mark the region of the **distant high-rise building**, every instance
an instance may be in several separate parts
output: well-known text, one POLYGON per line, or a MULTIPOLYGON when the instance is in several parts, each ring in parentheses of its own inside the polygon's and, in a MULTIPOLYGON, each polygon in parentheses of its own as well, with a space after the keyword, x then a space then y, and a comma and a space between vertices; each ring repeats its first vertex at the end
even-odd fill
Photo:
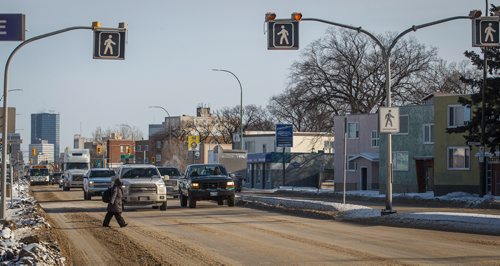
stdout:
POLYGON ((54 149, 53 153, 56 161, 58 160, 60 148, 60 114, 44 113, 39 113, 37 114, 31 114, 31 144, 40 144, 42 140, 47 140, 49 144, 54 144, 54 149))
POLYGON ((31 164, 35 164, 50 163, 54 162, 54 155, 55 157, 54 150, 54 144, 49 144, 47 140, 43 140, 39 143, 29 145, 30 159, 31 164))

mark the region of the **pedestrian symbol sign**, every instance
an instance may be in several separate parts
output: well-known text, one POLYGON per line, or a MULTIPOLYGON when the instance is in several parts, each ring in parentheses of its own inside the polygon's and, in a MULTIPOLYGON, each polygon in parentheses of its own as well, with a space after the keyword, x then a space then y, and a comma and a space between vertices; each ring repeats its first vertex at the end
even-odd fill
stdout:
POLYGON ((100 29, 94 31, 94 59, 124 59, 125 51, 125 36, 126 30, 116 29, 100 29))
POLYGON ((268 22, 268 50, 297 50, 299 47, 298 28, 299 22, 291 20, 275 20, 268 22))
POLYGON ((486 46, 491 47, 500 46, 500 21, 499 17, 482 17, 473 21, 473 46, 478 47, 482 47, 486 46))
POLYGON ((398 133, 399 131, 399 108, 395 107, 380 107, 379 112, 379 128, 381 133, 398 133))

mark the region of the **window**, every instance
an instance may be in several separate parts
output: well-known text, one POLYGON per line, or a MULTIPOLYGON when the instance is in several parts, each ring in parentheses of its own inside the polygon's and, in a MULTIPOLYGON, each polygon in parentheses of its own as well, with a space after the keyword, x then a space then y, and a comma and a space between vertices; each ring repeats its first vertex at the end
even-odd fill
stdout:
POLYGON ((357 122, 350 122, 352 123, 347 123, 347 138, 350 139, 354 139, 359 138, 359 123, 357 122))
POLYGON ((379 132, 377 131, 372 131, 371 134, 371 146, 374 147, 379 147, 379 132))
POLYGON ((448 127, 450 128, 463 126, 465 123, 470 121, 470 107, 468 107, 460 105, 452 105, 448 106, 448 127))
POLYGON ((160 162, 161 160, 161 156, 162 158, 161 154, 156 154, 155 159, 156 162, 160 162))
POLYGON ((149 145, 144 145, 144 151, 148 151, 148 149, 149 145))
POLYGON ((453 170, 464 170, 469 169, 470 165, 470 151, 468 147, 451 147, 449 148, 448 149, 448 169, 453 170))
POLYGON ((141 152, 141 145, 137 145, 136 147, 136 151, 141 152))
POLYGON ((346 163, 346 170, 349 171, 355 171, 357 167, 356 162, 355 162, 351 159, 355 157, 355 155, 348 155, 346 163))
POLYGON ((424 124, 423 127, 423 143, 426 144, 433 144, 434 142, 434 124, 424 124))
POLYGON ((400 118, 400 129, 398 134, 408 134, 409 130, 409 116, 407 115, 400 115, 399 120, 400 118))
POLYGON ((255 153, 255 141, 247 141, 249 142, 245 142, 245 147, 248 153, 255 153))
POLYGON ((396 171, 408 171, 409 167, 409 156, 407 151, 397 151, 393 152, 393 170, 396 171))
POLYGON ((162 142, 158 140, 157 142, 156 140, 156 147, 157 149, 161 149, 162 145, 162 142))
POLYGON ((267 146, 268 145, 264 144, 262 146, 262 151, 263 153, 267 153, 267 146))
POLYGON ((123 153, 124 151, 124 147, 120 145, 120 153, 123 153))

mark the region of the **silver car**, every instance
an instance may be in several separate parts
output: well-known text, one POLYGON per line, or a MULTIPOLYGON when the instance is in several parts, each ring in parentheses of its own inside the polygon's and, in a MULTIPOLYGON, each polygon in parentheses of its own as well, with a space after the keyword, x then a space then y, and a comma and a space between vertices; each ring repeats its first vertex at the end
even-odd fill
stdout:
POLYGON ((169 197, 178 198, 179 194, 179 179, 181 176, 179 171, 176 167, 160 166, 161 167, 157 167, 165 183, 165 185, 167 189, 167 194, 169 197))
POLYGON ((91 200, 92 196, 100 195, 107 189, 112 186, 112 177, 115 176, 115 172, 113 169, 103 168, 93 168, 89 170, 84 176, 83 183, 83 194, 85 200, 91 200))

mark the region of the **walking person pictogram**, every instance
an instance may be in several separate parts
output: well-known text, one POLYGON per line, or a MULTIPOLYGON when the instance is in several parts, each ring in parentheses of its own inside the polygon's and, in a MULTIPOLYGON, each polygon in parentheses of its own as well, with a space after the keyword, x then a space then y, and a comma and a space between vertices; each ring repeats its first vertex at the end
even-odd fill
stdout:
POLYGON ((116 44, 112 39, 112 35, 108 35, 108 39, 104 41, 105 48, 104 51, 104 55, 106 55, 109 49, 111 55, 113 55, 113 45, 117 45, 116 44))
POLYGON ((388 125, 389 123, 391 128, 392 126, 393 128, 392 118, 396 118, 391 114, 391 110, 388 110, 388 112, 385 116, 386 121, 385 126, 386 128, 388 125))
POLYGON ((284 25, 281 25, 281 31, 280 31, 276 34, 281 37, 280 40, 280 45, 284 44, 282 43, 285 42, 287 46, 288 44, 289 46, 288 35, 289 37, 289 32, 286 30, 284 25))
POLYGON ((484 42, 488 42, 488 39, 492 39, 491 40, 490 42, 494 42, 494 38, 493 33, 494 33, 497 31, 493 28, 492 23, 488 23, 488 27, 485 28, 484 32, 486 35, 484 42))

